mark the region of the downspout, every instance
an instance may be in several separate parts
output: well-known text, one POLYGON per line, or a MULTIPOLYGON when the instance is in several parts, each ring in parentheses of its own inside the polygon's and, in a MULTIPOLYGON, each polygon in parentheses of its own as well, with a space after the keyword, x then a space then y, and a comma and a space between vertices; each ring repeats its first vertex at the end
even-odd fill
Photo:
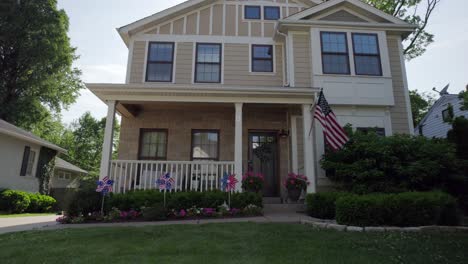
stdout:
POLYGON ((277 33, 285 38, 285 43, 284 47, 285 65, 284 63, 286 70, 286 87, 290 87, 290 81, 291 77, 290 72, 291 69, 288 66, 289 63, 288 62, 290 58, 289 59, 287 48, 288 50, 288 38, 289 38, 288 34, 280 32, 277 28, 277 33))

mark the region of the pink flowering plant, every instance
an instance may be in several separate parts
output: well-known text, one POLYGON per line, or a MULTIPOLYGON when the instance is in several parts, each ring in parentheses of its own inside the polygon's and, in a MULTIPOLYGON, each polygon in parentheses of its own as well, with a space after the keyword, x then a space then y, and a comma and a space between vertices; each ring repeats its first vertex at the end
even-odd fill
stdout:
POLYGON ((264 179, 264 175, 261 173, 255 173, 251 171, 250 171, 243 175, 242 182, 242 186, 243 190, 253 192, 259 192, 263 189, 264 179))
POLYGON ((303 175, 292 173, 290 173, 284 183, 285 188, 289 190, 295 189, 302 190, 306 190, 307 187, 310 183, 307 177, 303 175))

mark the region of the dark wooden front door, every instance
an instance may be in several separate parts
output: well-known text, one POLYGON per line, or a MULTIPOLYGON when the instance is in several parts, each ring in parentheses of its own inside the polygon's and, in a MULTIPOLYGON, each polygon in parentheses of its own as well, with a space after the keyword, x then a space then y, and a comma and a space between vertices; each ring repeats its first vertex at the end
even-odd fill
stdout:
POLYGON ((277 132, 249 132, 249 162, 248 164, 249 170, 257 173, 260 172, 265 176, 265 181, 263 189, 263 195, 267 197, 274 197, 279 196, 278 160, 277 162, 278 156, 277 132))

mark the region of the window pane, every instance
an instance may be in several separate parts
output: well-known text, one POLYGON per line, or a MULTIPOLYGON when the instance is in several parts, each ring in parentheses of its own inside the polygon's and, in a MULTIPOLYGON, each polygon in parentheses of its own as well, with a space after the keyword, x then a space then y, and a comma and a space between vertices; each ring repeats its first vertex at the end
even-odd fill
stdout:
POLYGON ((27 168, 26 173, 26 175, 31 176, 33 173, 33 164, 34 166, 36 152, 31 150, 29 156, 27 168))
POLYGON ((337 53, 347 53, 346 37, 345 33, 338 33, 322 32, 322 51, 324 52, 337 53))
POLYGON ((172 73, 172 64, 162 63, 149 63, 147 67, 148 67, 147 72, 147 80, 150 81, 171 81, 172 73))
POLYGON ((150 61, 167 62, 172 62, 173 48, 173 44, 171 43, 151 43, 150 45, 150 49, 149 54, 150 52, 149 59, 150 61))
POLYGON ((354 34, 353 35, 353 42, 355 53, 360 54, 365 54, 378 55, 379 53, 378 47, 377 36, 376 35, 354 34))
POLYGON ((194 132, 193 135, 193 147, 192 145, 193 158, 218 159, 218 150, 219 136, 217 132, 194 132))
POLYGON ((363 56, 355 55, 356 74, 361 75, 381 75, 381 69, 379 56, 363 56))
POLYGON ((261 17, 260 7, 258 6, 246 6, 245 9, 245 19, 260 19, 261 17))
POLYGON ((272 46, 254 46, 253 49, 253 54, 254 58, 272 58, 272 46))
POLYGON ((142 133, 142 137, 139 156, 142 158, 159 158, 164 159, 166 152, 166 140, 167 136, 166 132, 160 131, 147 131, 142 133))
POLYGON ((252 68, 253 66, 253 72, 273 72, 273 64, 271 60, 254 60, 253 63, 252 68))
POLYGON ((220 65, 218 64, 207 64, 199 63, 197 64, 197 68, 196 81, 199 82, 220 82, 220 65))
POLYGON ((264 7, 264 19, 271 20, 276 20, 280 18, 280 11, 279 7, 264 7))
POLYGON ((198 51, 197 62, 220 63, 220 45, 201 44, 203 45, 198 45, 198 51))
POLYGON ((348 55, 337 55, 323 54, 322 58, 323 60, 323 71, 324 73, 333 74, 349 74, 348 55))

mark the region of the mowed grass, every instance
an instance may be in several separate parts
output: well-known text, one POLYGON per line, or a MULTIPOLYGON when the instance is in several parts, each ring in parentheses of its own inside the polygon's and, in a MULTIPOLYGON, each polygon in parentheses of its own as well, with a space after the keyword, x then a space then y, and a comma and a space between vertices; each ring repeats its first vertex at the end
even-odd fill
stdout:
POLYGON ((435 233, 427 234, 405 233, 360 233, 340 232, 329 230, 317 230, 307 226, 296 224, 270 224, 240 223, 232 224, 180 225, 141 227, 68 229, 49 231, 35 231, 0 235, 0 263, 183 263, 362 263, 468 263, 468 235, 464 233, 435 233))
POLYGON ((5 212, 0 212, 0 218, 12 218, 23 217, 40 216, 57 215, 53 213, 29 213, 15 214, 3 213, 5 212))

